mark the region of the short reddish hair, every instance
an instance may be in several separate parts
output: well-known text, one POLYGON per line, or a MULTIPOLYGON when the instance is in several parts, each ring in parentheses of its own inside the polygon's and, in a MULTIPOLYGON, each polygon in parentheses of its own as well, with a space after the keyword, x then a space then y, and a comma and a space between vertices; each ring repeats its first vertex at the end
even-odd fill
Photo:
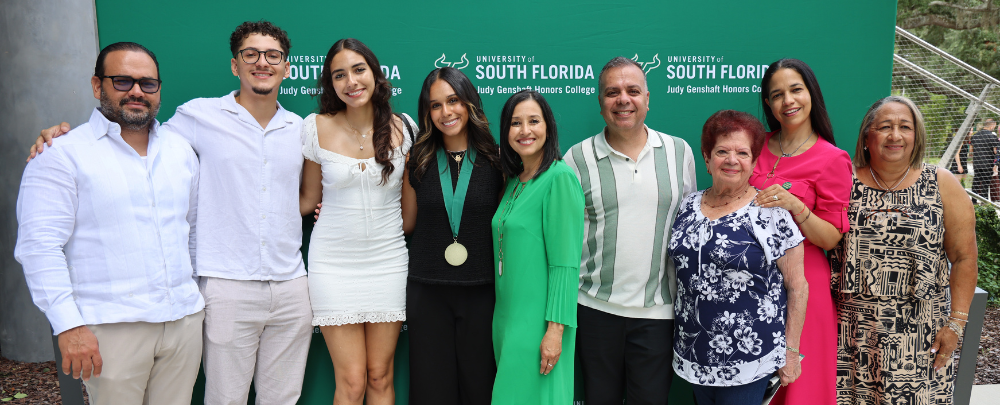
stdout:
POLYGON ((756 160, 761 153, 765 140, 765 129, 759 120, 749 113, 733 110, 720 110, 709 117, 703 127, 701 141, 701 149, 703 156, 708 156, 713 149, 718 139, 722 136, 739 132, 745 132, 750 135, 752 159, 756 160))

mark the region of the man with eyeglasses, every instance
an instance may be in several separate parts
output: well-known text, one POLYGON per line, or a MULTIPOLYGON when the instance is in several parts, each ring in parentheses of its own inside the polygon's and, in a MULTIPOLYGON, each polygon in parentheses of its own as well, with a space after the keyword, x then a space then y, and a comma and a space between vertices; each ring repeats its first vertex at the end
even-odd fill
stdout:
POLYGON ((63 371, 85 381, 91 404, 189 404, 202 355, 202 337, 205 303, 195 281, 191 258, 194 249, 200 162, 185 139, 161 127, 155 118, 161 102, 158 64, 153 53, 137 43, 121 42, 106 46, 98 56, 92 81, 94 96, 101 102, 88 121, 54 142, 48 152, 26 165, 17 201, 18 237, 14 255, 22 265, 34 303, 46 314, 58 339, 63 371))
POLYGON ((240 79, 240 88, 223 97, 195 99, 180 106, 166 125, 187 137, 202 163, 196 266, 200 287, 207 303, 204 339, 204 368, 206 376, 205 405, 246 404, 250 385, 254 380, 257 404, 295 404, 300 396, 312 332, 312 315, 306 275, 301 253, 302 223, 298 194, 303 162, 301 132, 302 118, 278 104, 279 85, 289 74, 288 52, 291 45, 285 31, 267 21, 244 22, 230 36, 231 72, 240 79))
MULTIPOLYGON (((280 83, 288 76, 290 42, 285 31, 265 20, 240 24, 230 36, 231 71, 240 81, 240 88, 220 98, 198 98, 181 105, 164 126, 185 137, 199 157, 201 168, 199 194, 197 249, 193 259, 200 289, 205 299, 204 368, 206 379, 205 405, 246 404, 250 385, 254 381, 257 404, 295 404, 300 397, 312 331, 312 316, 305 271, 300 250, 302 241, 302 216, 312 209, 300 210, 298 194, 303 162, 301 133, 302 117, 284 109, 277 101, 280 83)), ((36 146, 60 132, 59 126, 44 130, 36 146)))

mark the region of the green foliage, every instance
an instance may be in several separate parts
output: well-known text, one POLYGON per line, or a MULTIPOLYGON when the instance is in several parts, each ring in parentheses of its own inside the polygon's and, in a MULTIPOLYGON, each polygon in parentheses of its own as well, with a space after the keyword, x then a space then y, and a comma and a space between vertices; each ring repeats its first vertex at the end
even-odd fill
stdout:
MULTIPOLYGON (((931 44, 947 52, 993 77, 1000 77, 1000 67, 997 56, 1000 46, 1000 26, 994 24, 997 20, 995 3, 994 8, 977 12, 970 10, 964 12, 960 9, 942 5, 940 1, 926 0, 900 0, 897 4, 897 24, 931 44), (928 19, 918 21, 913 18, 925 17, 928 19), (954 25, 949 28, 944 25, 954 25), (919 26, 908 26, 912 24, 919 26)), ((973 8, 985 4, 980 0, 949 0, 944 3, 967 8, 973 8)))
POLYGON ((989 293, 989 301, 991 305, 1000 305, 1000 220, 995 209, 989 206, 976 206, 976 232, 978 251, 978 280, 977 285, 989 293))

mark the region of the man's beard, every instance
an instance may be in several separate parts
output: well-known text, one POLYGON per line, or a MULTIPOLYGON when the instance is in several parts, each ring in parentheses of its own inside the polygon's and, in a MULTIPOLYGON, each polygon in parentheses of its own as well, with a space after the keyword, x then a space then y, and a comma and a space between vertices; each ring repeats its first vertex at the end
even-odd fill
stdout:
POLYGON ((266 95, 270 94, 273 90, 273 88, 264 88, 252 87, 252 91, 256 94, 261 95, 266 95))
POLYGON ((132 131, 148 129, 158 113, 159 105, 154 106, 147 100, 130 96, 124 97, 116 107, 102 88, 100 100, 101 111, 109 121, 117 123, 124 129, 132 131), (125 108, 125 104, 130 102, 138 102, 143 104, 149 109, 148 112, 134 112, 125 108))

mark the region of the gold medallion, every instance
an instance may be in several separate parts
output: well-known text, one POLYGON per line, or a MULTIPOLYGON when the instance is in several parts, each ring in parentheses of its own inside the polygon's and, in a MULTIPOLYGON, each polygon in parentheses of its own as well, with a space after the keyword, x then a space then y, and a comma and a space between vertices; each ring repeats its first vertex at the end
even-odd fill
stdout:
POLYGON ((446 260, 450 265, 455 266, 459 266, 465 263, 468 257, 468 253, 466 248, 461 244, 456 241, 447 247, 444 254, 446 260))

